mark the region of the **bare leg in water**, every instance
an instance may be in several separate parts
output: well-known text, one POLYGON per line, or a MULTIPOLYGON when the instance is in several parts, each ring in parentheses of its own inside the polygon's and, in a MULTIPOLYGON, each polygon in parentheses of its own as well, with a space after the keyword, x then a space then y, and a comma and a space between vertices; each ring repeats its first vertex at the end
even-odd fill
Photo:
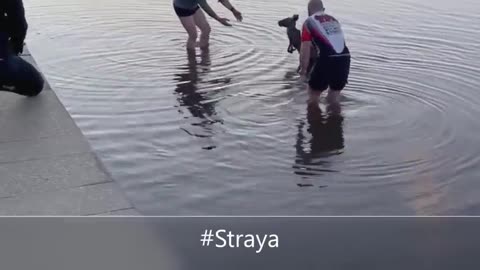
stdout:
POLYGON ((326 99, 328 103, 333 104, 338 104, 340 101, 340 91, 336 90, 329 89, 326 99))
POLYGON ((201 9, 200 9, 193 15, 196 26, 201 30, 200 40, 198 44, 199 47, 204 49, 208 48, 209 44, 209 40, 211 31, 211 28, 207 20, 205 15, 201 9))
POLYGON ((179 17, 182 24, 188 35, 187 44, 187 49, 194 50, 198 45, 202 48, 206 48, 209 44, 209 40, 211 29, 209 24, 202 10, 198 9, 193 16, 179 17), (198 34, 197 27, 201 30, 200 41, 197 43, 198 34))
MULTIPOLYGON (((340 93, 341 91, 329 89, 326 98, 327 103, 331 105, 339 105, 340 101, 340 93)), ((311 87, 308 87, 308 91, 309 95, 308 103, 317 104, 319 103, 320 95, 324 92, 322 91, 313 90, 311 87)))
POLYGON ((335 94, 329 98, 328 94, 327 97, 327 114, 331 116, 341 116, 342 111, 341 110, 341 106, 339 100, 339 91, 334 91, 335 94))
POLYGON ((317 104, 318 106, 320 96, 323 91, 321 91, 314 89, 309 86, 308 87, 309 98, 307 102, 309 105, 313 104, 317 104))
MULTIPOLYGON (((341 114, 341 106, 339 101, 340 91, 330 91, 326 98, 327 102, 327 112, 328 114, 339 115, 341 114)), ((308 101, 308 108, 315 111, 319 110, 319 102, 318 102, 320 94, 316 91, 311 91, 310 99, 308 101)))
POLYGON ((197 37, 198 37, 197 32, 196 24, 195 22, 194 15, 190 16, 182 17, 179 17, 179 18, 182 24, 188 35, 187 44, 187 50, 195 50, 197 37))

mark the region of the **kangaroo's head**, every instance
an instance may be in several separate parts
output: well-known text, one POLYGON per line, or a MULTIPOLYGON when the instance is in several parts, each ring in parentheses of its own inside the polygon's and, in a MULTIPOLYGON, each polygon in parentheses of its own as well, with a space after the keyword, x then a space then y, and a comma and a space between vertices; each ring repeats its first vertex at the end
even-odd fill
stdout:
POLYGON ((297 19, 298 21, 299 16, 296 14, 290 17, 285 18, 277 22, 280 27, 284 27, 288 29, 291 28, 295 28, 296 24, 297 19))

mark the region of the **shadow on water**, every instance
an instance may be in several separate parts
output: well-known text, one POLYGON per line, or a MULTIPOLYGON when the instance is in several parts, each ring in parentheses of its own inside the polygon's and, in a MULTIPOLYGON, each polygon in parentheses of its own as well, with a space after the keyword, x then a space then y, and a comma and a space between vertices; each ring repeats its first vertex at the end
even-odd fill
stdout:
MULTIPOLYGON (((182 108, 186 108, 193 117, 200 120, 200 122, 191 122, 191 126, 199 126, 207 133, 202 134, 182 128, 188 134, 195 137, 204 138, 209 138, 213 136, 212 124, 224 122, 218 117, 215 106, 218 101, 213 99, 213 95, 214 91, 200 91, 199 84, 204 84, 206 89, 210 89, 209 84, 216 84, 220 83, 225 84, 229 82, 228 78, 224 81, 220 80, 204 81, 201 77, 207 76, 210 71, 211 62, 210 57, 210 52, 207 48, 200 52, 200 61, 198 64, 196 52, 187 50, 187 55, 188 63, 180 68, 181 72, 175 75, 175 79, 177 83, 175 90, 179 104, 179 113, 184 114, 182 108)), ((215 148, 213 145, 206 148, 211 149, 215 148)), ((186 116, 183 118, 187 119, 191 117, 186 116)))
MULTIPOLYGON (((336 172, 328 168, 330 167, 329 157, 343 153, 344 146, 343 123, 344 118, 341 112, 341 107, 338 105, 328 105, 325 114, 318 105, 307 105, 307 122, 308 126, 307 130, 311 137, 308 143, 308 150, 305 150, 305 143, 306 137, 304 134, 304 128, 306 124, 304 120, 300 120, 297 127, 296 154, 295 164, 293 167, 295 174, 302 176, 303 179, 307 179, 312 176, 317 176, 322 175, 327 172, 336 172)), ((311 184, 296 184, 299 186, 314 186, 311 184)))
POLYGON ((282 88, 283 90, 300 89, 304 89, 305 87, 300 81, 298 72, 289 70, 284 75, 283 80, 283 84, 282 88))

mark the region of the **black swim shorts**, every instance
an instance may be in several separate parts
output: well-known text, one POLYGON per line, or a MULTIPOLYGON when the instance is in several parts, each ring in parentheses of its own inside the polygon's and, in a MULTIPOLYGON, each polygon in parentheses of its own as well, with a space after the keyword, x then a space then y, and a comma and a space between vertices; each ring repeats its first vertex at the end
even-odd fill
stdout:
POLYGON ((199 6, 198 6, 193 9, 186 9, 178 7, 174 5, 174 10, 178 17, 186 17, 194 15, 199 8, 199 6))
POLYGON ((314 67, 310 74, 309 85, 312 90, 323 91, 329 88, 333 91, 342 91, 348 82, 349 73, 350 69, 350 58, 351 58, 349 54, 341 54, 343 55, 321 56, 317 59, 314 67))

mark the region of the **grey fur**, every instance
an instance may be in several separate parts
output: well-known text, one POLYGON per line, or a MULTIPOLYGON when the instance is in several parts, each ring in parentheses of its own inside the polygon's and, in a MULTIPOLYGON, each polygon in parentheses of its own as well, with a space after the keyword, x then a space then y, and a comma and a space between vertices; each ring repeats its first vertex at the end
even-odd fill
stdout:
POLYGON ((296 27, 296 23, 299 17, 297 14, 296 14, 291 17, 286 18, 279 21, 278 22, 279 27, 283 27, 287 28, 287 34, 289 41, 289 45, 287 49, 287 52, 292 53, 296 50, 300 53, 301 40, 301 32, 296 27))

